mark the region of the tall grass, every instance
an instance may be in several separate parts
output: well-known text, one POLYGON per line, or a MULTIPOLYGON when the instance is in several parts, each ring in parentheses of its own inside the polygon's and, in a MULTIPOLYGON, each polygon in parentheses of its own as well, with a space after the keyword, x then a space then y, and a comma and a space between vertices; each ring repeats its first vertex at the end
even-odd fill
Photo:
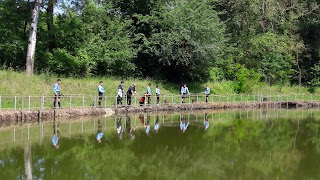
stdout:
MULTIPOLYGON (((0 95, 52 95, 53 91, 53 85, 59 77, 62 80, 61 89, 62 94, 97 94, 97 86, 100 80, 104 81, 104 86, 106 90, 106 95, 112 96, 117 94, 117 88, 121 81, 125 81, 125 92, 129 86, 136 82, 137 86, 136 89, 139 94, 144 94, 146 91, 146 87, 150 82, 152 85, 152 90, 154 93, 155 86, 159 85, 162 94, 179 94, 180 90, 181 84, 167 83, 150 79, 142 79, 128 78, 124 79, 113 77, 97 77, 81 78, 67 77, 69 78, 60 77, 48 73, 36 75, 30 77, 26 76, 24 72, 17 72, 9 70, 0 70, 0 95)), ((209 82, 205 83, 191 82, 187 84, 191 93, 203 93, 204 87, 207 84, 211 89, 211 93, 224 95, 229 94, 235 94, 234 83, 230 81, 224 81, 220 82, 209 82)), ((290 93, 309 94, 307 88, 296 86, 269 86, 265 84, 252 84, 253 90, 252 94, 256 93, 269 94, 286 94, 290 93)), ((319 88, 317 89, 315 94, 320 94, 319 88)))

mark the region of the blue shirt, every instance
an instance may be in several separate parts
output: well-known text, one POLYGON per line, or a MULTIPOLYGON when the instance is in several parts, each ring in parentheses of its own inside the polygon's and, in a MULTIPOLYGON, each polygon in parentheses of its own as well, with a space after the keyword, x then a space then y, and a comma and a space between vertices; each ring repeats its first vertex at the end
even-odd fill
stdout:
POLYGON ((184 128, 184 124, 181 120, 180 123, 180 128, 182 132, 184 128))
POLYGON ((155 91, 156 94, 160 94, 160 88, 156 88, 155 91))
POLYGON ((146 133, 149 134, 150 130, 150 126, 149 124, 146 128, 146 133))
POLYGON ((105 133, 101 132, 97 134, 96 138, 97 140, 101 140, 104 134, 105 133))
POLYGON ((57 135, 54 134, 52 138, 52 145, 55 146, 58 144, 58 139, 57 135))
POLYGON ((189 89, 188 91, 188 87, 182 87, 181 90, 181 94, 190 94, 189 89))
POLYGON ((54 93, 60 92, 60 87, 58 83, 54 84, 54 85, 53 89, 54 93))
POLYGON ((158 131, 160 127, 160 125, 159 124, 155 124, 154 129, 156 131, 158 131))
POLYGON ((100 93, 104 93, 105 91, 102 85, 98 85, 98 92, 100 93))
POLYGON ((208 87, 207 86, 204 90, 205 95, 206 94, 210 94, 210 88, 208 87))
POLYGON ((204 121, 204 127, 206 131, 209 127, 209 122, 208 121, 204 121))
POLYGON ((147 90, 147 94, 151 94, 151 89, 148 85, 147 90))

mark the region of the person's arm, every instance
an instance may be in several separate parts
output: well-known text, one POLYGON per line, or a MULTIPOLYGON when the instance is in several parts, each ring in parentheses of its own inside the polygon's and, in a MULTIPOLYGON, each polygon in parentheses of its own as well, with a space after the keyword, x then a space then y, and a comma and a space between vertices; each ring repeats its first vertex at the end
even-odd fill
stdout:
POLYGON ((138 95, 135 88, 133 88, 132 92, 134 95, 138 95))
POLYGON ((184 88, 182 86, 181 91, 182 96, 184 92, 184 88))
POLYGON ((187 86, 186 88, 186 92, 189 96, 190 94, 190 92, 187 86))

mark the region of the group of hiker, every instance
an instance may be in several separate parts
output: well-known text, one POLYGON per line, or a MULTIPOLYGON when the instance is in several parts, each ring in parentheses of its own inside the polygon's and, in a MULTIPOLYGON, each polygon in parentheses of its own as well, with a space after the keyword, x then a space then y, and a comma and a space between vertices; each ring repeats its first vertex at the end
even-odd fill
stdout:
MULTIPOLYGON (((136 91, 136 83, 134 83, 130 86, 129 87, 125 95, 124 88, 124 83, 125 82, 121 81, 118 87, 117 96, 116 101, 117 105, 122 105, 122 101, 125 96, 126 96, 126 103, 127 105, 131 105, 133 95, 134 96, 138 96, 138 94, 136 91)), ((54 107, 61 107, 60 96, 61 98, 61 88, 60 90, 61 83, 61 79, 58 79, 53 88, 54 94, 54 107)), ((146 93, 142 94, 144 95, 139 99, 139 101, 140 106, 144 105, 147 97, 147 104, 151 104, 151 99, 152 93, 151 84, 150 82, 146 88, 146 93)), ((104 93, 105 95, 105 90, 103 86, 103 81, 100 81, 97 88, 98 92, 98 106, 101 107, 101 103, 103 99, 104 93)), ((181 103, 185 103, 185 97, 190 96, 190 92, 185 83, 181 88, 181 103)), ((155 87, 155 91, 156 103, 158 106, 160 103, 160 87, 158 85, 155 87)), ((205 102, 208 102, 208 98, 210 94, 210 89, 207 84, 204 89, 205 98, 205 102)))

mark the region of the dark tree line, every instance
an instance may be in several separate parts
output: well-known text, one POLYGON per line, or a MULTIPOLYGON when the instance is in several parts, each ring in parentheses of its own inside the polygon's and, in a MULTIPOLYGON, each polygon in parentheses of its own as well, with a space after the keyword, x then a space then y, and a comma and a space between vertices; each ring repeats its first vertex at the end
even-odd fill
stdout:
MULTIPOLYGON (((101 0, 43 0, 41 5, 38 22, 37 42, 34 63, 36 73, 47 72, 69 76, 111 75, 116 76, 133 76, 148 77, 178 82, 184 81, 229 80, 238 81, 239 91, 245 90, 247 82, 263 81, 272 84, 292 84, 307 85, 313 87, 319 85, 320 63, 320 11, 319 7, 320 3, 316 0, 257 0, 143 0, 113 0, 109 1, 101 0)), ((5 68, 12 68, 16 70, 25 70, 28 40, 31 21, 31 13, 34 8, 34 1, 28 0, 0 0, 0 64, 5 68)))

